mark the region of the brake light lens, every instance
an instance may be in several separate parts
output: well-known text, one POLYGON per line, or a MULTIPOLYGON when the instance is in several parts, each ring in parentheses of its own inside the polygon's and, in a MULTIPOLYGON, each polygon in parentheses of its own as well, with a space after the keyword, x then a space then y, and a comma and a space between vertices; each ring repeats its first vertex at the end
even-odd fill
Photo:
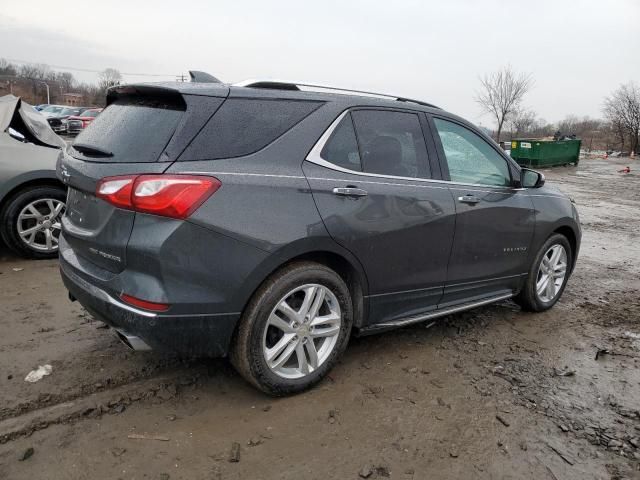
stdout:
POLYGON ((145 300, 123 293, 119 296, 124 302, 130 305, 142 308, 146 310, 161 312, 167 311, 171 305, 168 304, 153 302, 145 300))
POLYGON ((96 196, 105 200, 115 206, 120 208, 131 209, 133 205, 132 204, 131 195, 135 178, 130 176, 123 176, 119 177, 109 177, 100 181, 97 187, 96 196))
POLYGON ((221 182, 214 177, 179 175, 136 175, 130 176, 107 177, 101 180, 97 187, 96 196, 108 202, 117 207, 157 215, 180 219, 185 219, 199 207, 216 191, 220 188, 221 182))

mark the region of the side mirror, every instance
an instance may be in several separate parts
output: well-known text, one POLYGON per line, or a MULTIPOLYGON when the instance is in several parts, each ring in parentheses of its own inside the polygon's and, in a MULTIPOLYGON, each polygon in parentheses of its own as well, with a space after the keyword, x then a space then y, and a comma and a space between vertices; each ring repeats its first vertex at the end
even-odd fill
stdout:
POLYGON ((521 179, 520 181, 522 188, 538 188, 542 187, 545 183, 545 176, 541 173, 531 169, 523 168, 521 171, 521 179))

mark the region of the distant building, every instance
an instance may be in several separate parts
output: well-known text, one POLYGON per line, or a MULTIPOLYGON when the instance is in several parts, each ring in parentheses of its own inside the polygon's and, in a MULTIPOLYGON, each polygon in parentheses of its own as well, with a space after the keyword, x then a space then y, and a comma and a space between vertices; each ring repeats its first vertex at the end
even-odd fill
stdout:
POLYGON ((79 93, 63 93, 62 96, 64 105, 75 106, 80 106, 84 104, 84 95, 79 93))

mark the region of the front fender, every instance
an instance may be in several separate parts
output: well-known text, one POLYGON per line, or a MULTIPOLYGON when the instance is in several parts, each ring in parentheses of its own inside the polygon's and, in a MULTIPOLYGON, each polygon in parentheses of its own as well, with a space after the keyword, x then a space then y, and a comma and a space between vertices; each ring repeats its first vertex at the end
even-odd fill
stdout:
POLYGON ((547 239, 555 232, 569 229, 573 235, 575 244, 572 269, 575 264, 579 251, 582 236, 578 213, 570 198, 555 190, 551 189, 542 188, 540 189, 532 190, 530 194, 534 205, 536 221, 534 234, 531 251, 529 257, 529 262, 533 261, 539 250, 547 239))

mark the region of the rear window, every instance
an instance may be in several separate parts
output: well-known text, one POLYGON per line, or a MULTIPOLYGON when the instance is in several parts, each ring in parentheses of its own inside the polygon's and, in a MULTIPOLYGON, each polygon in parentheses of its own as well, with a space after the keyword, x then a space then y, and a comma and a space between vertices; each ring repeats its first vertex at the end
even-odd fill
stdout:
POLYGON ((127 162, 132 163, 157 161, 165 147, 171 138, 184 112, 182 108, 174 105, 148 99, 138 100, 132 103, 131 99, 114 102, 99 114, 92 123, 90 128, 82 131, 75 140, 73 145, 91 147, 99 151, 112 153, 112 155, 96 155, 84 154, 74 149, 74 156, 88 161, 109 162, 127 162))
POLYGON ((216 114, 212 117, 199 134, 185 151, 179 160, 205 160, 238 157, 254 153, 268 145, 286 132, 320 106, 323 102, 273 99, 251 99, 233 98, 225 101, 216 114))

